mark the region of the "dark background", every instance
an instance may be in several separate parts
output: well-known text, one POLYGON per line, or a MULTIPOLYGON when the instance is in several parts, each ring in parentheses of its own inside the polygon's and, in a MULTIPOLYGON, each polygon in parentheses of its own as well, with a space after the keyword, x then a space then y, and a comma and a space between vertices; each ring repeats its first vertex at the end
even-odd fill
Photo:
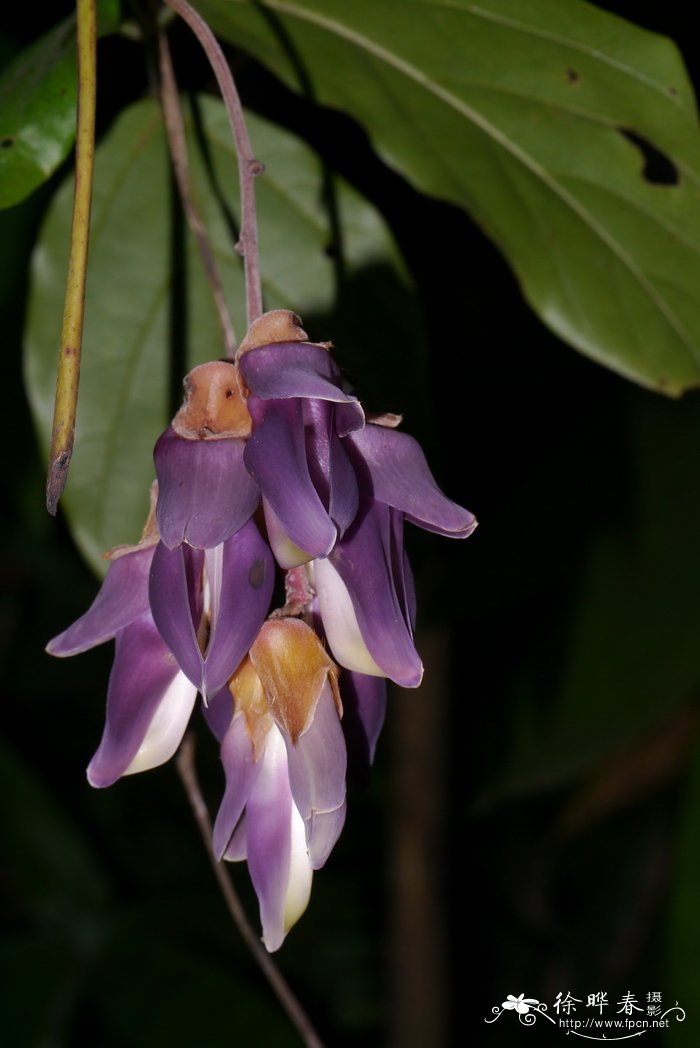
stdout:
MULTIPOLYGON (((700 1024, 700 920, 693 837, 700 834, 696 757, 699 634, 700 402, 696 393, 674 403, 632 386, 561 345, 530 312, 502 258, 462 212, 419 195, 377 159, 362 131, 348 119, 295 96, 250 59, 230 51, 244 102, 303 136, 385 213, 411 270, 431 361, 431 384, 418 404, 396 403, 410 383, 375 356, 370 370, 347 351, 344 359, 371 408, 406 412, 406 426, 422 440, 445 491, 477 514, 482 526, 466 545, 411 532, 409 546, 419 582, 419 647, 425 655, 427 684, 416 693, 393 693, 371 783, 351 785, 348 825, 327 866, 316 878, 310 907, 277 958, 329 1045, 508 1045, 555 1036, 545 1021, 524 1032, 510 1013, 488 1027, 482 1020, 511 992, 553 1003, 558 992, 580 998, 602 989, 614 1003, 626 992, 662 991, 665 1008, 678 1000, 688 1013, 676 1043, 696 1044, 700 1024)), ((0 1042, 14 1048, 168 1046, 298 1043, 229 922, 172 764, 94 792, 83 773, 101 733, 111 646, 58 664, 43 653, 44 643, 85 609, 97 588, 60 519, 50 520, 43 507, 44 477, 22 388, 20 354, 28 259, 41 216, 64 170, 24 204, 0 215, 0 251, 4 430, 0 632, 3 728, 0 755, 1 866, 0 1042)), ((140 45, 112 37, 100 43, 99 121, 104 130, 123 106, 150 89, 140 45)), ((691 5, 600 5, 675 39, 698 83, 697 23, 691 5)), ((334 318, 303 318, 312 336, 350 345, 374 319, 361 313, 373 274, 342 287, 334 318)), ((29 7, 2 14, 1 55, 9 56, 71 9, 58 2, 46 17, 29 7)), ((181 83, 190 90, 209 87, 209 75, 195 47, 178 28, 172 39, 181 83)), ((197 761, 213 808, 221 787, 216 751, 201 730, 197 761)), ((244 866, 231 871, 255 922, 258 916, 244 866)))

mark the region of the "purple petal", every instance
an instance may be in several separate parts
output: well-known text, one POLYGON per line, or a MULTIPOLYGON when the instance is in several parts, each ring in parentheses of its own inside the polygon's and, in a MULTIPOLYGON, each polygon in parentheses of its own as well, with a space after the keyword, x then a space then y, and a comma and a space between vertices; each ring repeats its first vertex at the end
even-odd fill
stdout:
POLYGON ((341 535, 347 530, 357 513, 359 502, 359 492, 354 469, 341 440, 335 430, 335 418, 338 406, 324 401, 308 401, 303 404, 307 462, 313 485, 329 515, 341 535))
POLYGON ((375 498, 402 511, 411 522, 425 529, 450 537, 465 538, 476 528, 476 519, 470 512, 448 499, 439 489, 432 475, 420 445, 409 435, 384 427, 371 424, 346 438, 346 443, 356 450, 355 463, 359 476, 363 474, 363 464, 368 475, 370 489, 375 498))
POLYGON ((209 641, 204 662, 202 689, 204 694, 217 692, 231 676, 252 645, 268 612, 275 580, 274 560, 268 548, 252 519, 218 548, 205 552, 211 604, 210 613, 211 624, 209 641))
POLYGON ((163 639, 175 657, 179 666, 197 688, 201 690, 204 672, 204 662, 197 639, 197 635, 201 614, 198 602, 201 598, 201 576, 203 556, 183 545, 170 551, 161 541, 156 548, 151 569, 149 589, 151 610, 156 625, 163 639))
POLYGON ((344 714, 342 723, 347 742, 349 760, 353 759, 361 767, 366 767, 373 762, 378 738, 384 721, 386 708, 386 681, 382 678, 349 671, 341 674, 340 683, 344 714))
POLYGON ((211 548, 225 541, 249 520, 259 501, 259 490, 243 464, 244 440, 237 438, 213 440, 191 440, 180 437, 169 427, 161 436, 155 446, 154 457, 159 487, 157 506, 157 521, 162 540, 170 549, 185 541, 197 548, 211 548))
MULTIPOLYGON (((266 406, 262 416, 259 410, 261 402, 256 405, 250 397, 248 404, 254 419, 262 418, 247 443, 244 457, 246 466, 256 480, 285 532, 294 544, 314 557, 327 555, 335 542, 336 530, 313 484, 308 467, 304 433, 304 420, 301 401, 295 400, 273 403, 266 406)), ((255 352, 251 350, 243 359, 255 352)))
POLYGON ((403 616, 412 633, 415 629, 417 608, 415 587, 413 574, 408 557, 405 552, 403 543, 404 521, 404 514, 393 508, 389 508, 391 570, 403 616))
POLYGON ((209 728, 220 744, 222 742, 232 722, 234 711, 233 697, 228 687, 225 686, 208 698, 207 704, 202 704, 203 714, 209 728))
POLYGON ((329 352, 321 346, 309 343, 292 342, 288 343, 275 343, 253 349, 243 354, 239 360, 239 369, 247 385, 255 396, 264 399, 314 398, 344 403, 357 403, 357 398, 341 389, 341 374, 329 352))
POLYGON ((386 673, 372 657, 360 629, 353 601, 344 581, 328 559, 314 560, 314 584, 317 596, 321 626, 321 632, 325 635, 336 662, 346 669, 364 674, 385 677, 386 673))
POLYGON ((263 497, 262 502, 268 541, 278 564, 286 570, 308 563, 312 559, 311 555, 293 543, 267 500, 263 497))
POLYGON ((282 733, 286 745, 290 785, 294 801, 306 825, 306 837, 312 869, 318 869, 324 864, 342 829, 345 811, 345 782, 347 762, 345 740, 330 684, 327 680, 320 694, 311 724, 294 745, 286 732, 282 733))
MULTIPOLYGON (((402 545, 397 548, 397 531, 390 507, 375 502, 364 505, 352 528, 342 541, 337 543, 329 559, 348 590, 361 636, 372 658, 386 676, 405 687, 417 687, 422 677, 422 664, 414 646, 408 603, 409 588, 404 577, 405 565, 402 545)), ((327 616, 330 622, 332 611, 322 589, 319 589, 320 606, 329 641, 336 655, 332 637, 326 626, 327 616)), ((350 669, 369 672, 358 665, 350 665, 350 669)))
POLYGON ((349 433, 354 432, 363 428, 365 424, 365 416, 359 401, 354 403, 335 404, 335 431, 339 437, 344 437, 349 433))
POLYGON ((244 811, 237 825, 229 842, 229 844, 223 856, 223 860, 235 862, 238 861, 243 861, 247 859, 247 841, 246 818, 244 811))
POLYGON ((246 835, 248 867, 259 902, 264 942, 270 952, 280 947, 289 928, 305 909, 310 893, 312 872, 306 852, 303 822, 293 803, 289 783, 285 748, 279 731, 275 727, 269 732, 261 769, 246 808, 246 835))
POLYGON ((108 689, 106 723, 101 743, 88 768, 88 781, 95 787, 107 787, 124 774, 156 766, 169 759, 179 744, 190 716, 197 691, 178 669, 177 664, 161 639, 150 618, 147 614, 123 630, 117 637, 115 658, 108 689))
POLYGON ((119 632, 149 610, 148 578, 155 547, 149 546, 116 557, 111 563, 104 581, 91 607, 67 629, 49 642, 46 649, 50 654, 63 657, 82 652, 115 637, 119 632))
POLYGON ((250 736, 247 727, 245 716, 239 713, 233 720, 222 743, 221 754, 226 780, 224 796, 215 821, 213 833, 213 847, 216 857, 220 860, 229 848, 234 831, 240 819, 261 769, 262 759, 256 761, 250 736))

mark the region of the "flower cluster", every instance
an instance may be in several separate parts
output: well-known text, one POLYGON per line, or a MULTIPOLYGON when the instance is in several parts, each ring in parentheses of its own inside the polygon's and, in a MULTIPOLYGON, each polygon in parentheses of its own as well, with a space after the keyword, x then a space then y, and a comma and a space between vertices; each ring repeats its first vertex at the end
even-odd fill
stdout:
POLYGON ((185 380, 185 403, 157 442, 151 512, 139 545, 115 548, 105 581, 89 611, 48 644, 50 654, 68 656, 115 638, 116 652, 109 683, 104 735, 87 771, 90 783, 99 788, 168 760, 178 747, 200 692, 208 725, 219 741, 226 785, 212 836, 217 858, 247 861, 260 906, 264 943, 275 951, 308 903, 313 871, 323 866, 343 827, 348 747, 371 761, 384 715, 386 678, 408 688, 419 685, 423 669, 414 645, 415 592, 403 544, 404 519, 445 536, 467 537, 477 524, 473 516, 441 494, 417 442, 397 430, 399 416, 366 417, 357 398, 347 390, 327 344, 311 344, 293 313, 275 310, 254 322, 234 362, 214 362, 195 368, 185 380), (271 611, 277 565, 285 572, 285 604, 271 611))

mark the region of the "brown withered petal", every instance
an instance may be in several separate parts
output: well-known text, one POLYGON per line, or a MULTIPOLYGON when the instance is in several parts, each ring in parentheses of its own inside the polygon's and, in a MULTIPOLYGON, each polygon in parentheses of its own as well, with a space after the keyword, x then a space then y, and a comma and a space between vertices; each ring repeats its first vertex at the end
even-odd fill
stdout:
POLYGON ((262 684, 249 656, 245 656, 229 683, 229 689, 233 697, 236 709, 242 712, 245 718, 247 732, 251 741, 255 762, 259 759, 264 749, 266 736, 273 723, 268 704, 262 684))
POLYGON ((302 321, 296 314, 291 311, 283 309, 276 309, 265 313, 253 322, 239 346, 237 352, 236 357, 256 347, 272 343, 302 341, 308 341, 308 336, 302 327, 302 321))
POLYGON ((281 729, 287 733, 294 744, 312 723, 317 703, 326 679, 330 681, 339 714, 341 710, 337 684, 337 668, 314 631, 302 621, 289 618, 269 620, 262 627, 250 651, 250 657, 263 686, 271 712, 281 729))
POLYGON ((249 437, 251 430, 251 419, 240 391, 238 369, 233 363, 222 361, 213 361, 197 366, 184 379, 185 395, 184 402, 172 421, 173 430, 180 436, 189 439, 219 439, 235 437, 249 437))

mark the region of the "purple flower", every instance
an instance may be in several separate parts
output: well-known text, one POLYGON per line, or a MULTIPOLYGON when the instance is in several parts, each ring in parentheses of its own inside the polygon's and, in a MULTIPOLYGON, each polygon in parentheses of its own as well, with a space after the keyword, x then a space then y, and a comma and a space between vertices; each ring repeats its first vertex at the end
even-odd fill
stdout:
POLYGON ((341 726, 337 671, 312 628, 297 619, 279 618, 266 621, 247 658, 224 689, 213 699, 208 712, 208 720, 220 742, 227 787, 214 826, 214 850, 218 858, 246 860, 259 901, 264 942, 269 950, 276 950, 307 905, 313 872, 325 863, 341 831, 345 817, 346 748, 341 726))
POLYGON ((246 348, 239 359, 239 371, 250 393, 248 405, 254 427, 244 453, 244 462, 260 486, 270 543, 279 563, 288 570, 313 559, 313 580, 318 593, 323 628, 336 661, 353 672, 388 677, 407 688, 419 685, 423 667, 414 645, 415 595, 410 567, 403 549, 403 520, 455 539, 468 537, 476 526, 475 516, 442 494, 415 439, 394 429, 400 418, 388 415, 368 423, 357 400, 343 388, 342 377, 325 344, 309 344, 299 329, 293 339, 246 348))
POLYGON ((156 548, 151 568, 149 590, 151 610, 155 624, 185 674, 205 697, 217 691, 226 683, 249 650, 268 612, 274 584, 274 563, 269 548, 262 538, 254 521, 250 520, 225 542, 203 552, 195 551, 185 543, 171 550, 161 541, 156 548))
POLYGON ((154 459, 158 483, 157 524, 163 544, 172 550, 184 542, 196 548, 208 549, 218 546, 237 533, 249 520, 259 503, 259 488, 243 464, 245 442, 250 433, 251 420, 239 389, 237 368, 230 362, 211 362, 195 368, 185 379, 185 399, 172 424, 160 437, 154 449, 154 459))
POLYGON ((240 358, 239 369, 251 393, 247 404, 253 420, 253 433, 245 448, 244 462, 260 486, 270 542, 280 564, 288 568, 328 554, 353 521, 357 511, 359 495, 355 472, 341 437, 364 425, 364 414, 356 398, 342 390, 340 373, 325 347, 305 342, 282 342, 251 349, 240 358))
POLYGON ((48 644, 47 652, 62 657, 79 653, 116 638, 116 652, 108 686, 106 724, 101 742, 88 767, 88 779, 94 787, 108 787, 121 776, 154 767, 167 761, 177 749, 189 719, 198 691, 180 668, 155 626, 148 601, 148 579, 155 548, 153 539, 138 546, 120 548, 114 551, 107 576, 94 602, 85 614, 48 644))

